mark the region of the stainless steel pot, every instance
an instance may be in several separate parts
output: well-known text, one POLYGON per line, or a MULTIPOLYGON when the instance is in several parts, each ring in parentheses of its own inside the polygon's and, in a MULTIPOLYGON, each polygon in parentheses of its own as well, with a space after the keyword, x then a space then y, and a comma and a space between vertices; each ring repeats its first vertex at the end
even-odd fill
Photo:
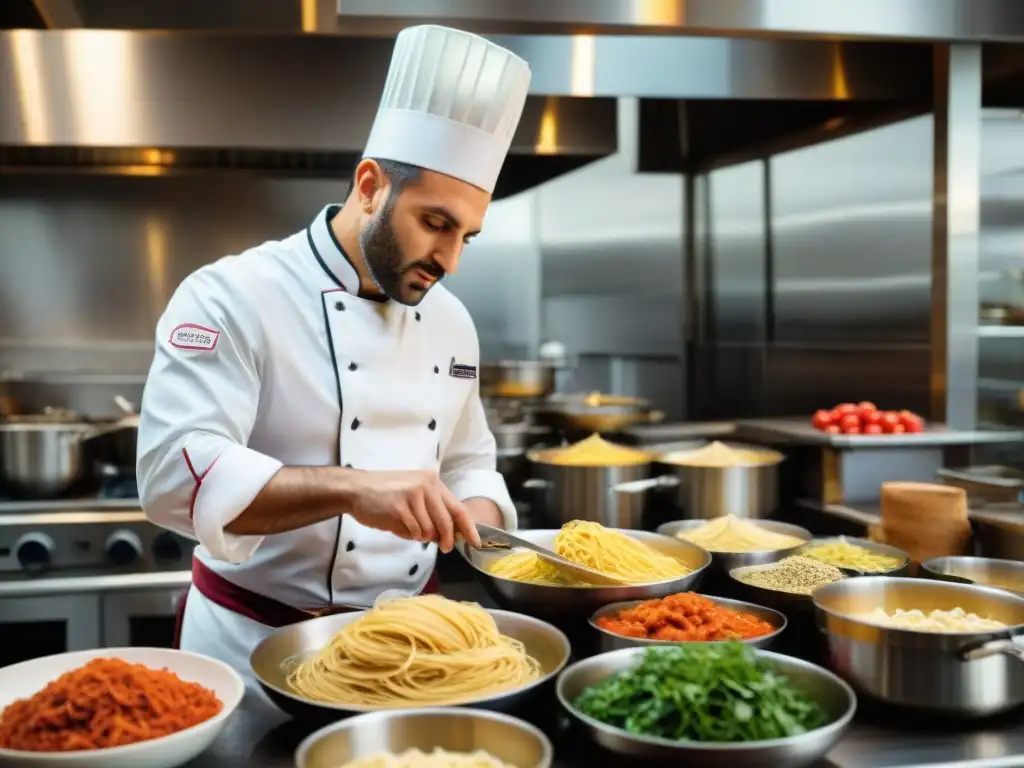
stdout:
MULTIPOLYGON (((655 459, 653 473, 661 478, 670 477, 676 481, 675 492, 676 501, 685 519, 713 519, 727 515, 754 519, 767 518, 778 506, 778 469, 785 455, 762 447, 733 443, 725 443, 731 447, 771 454, 771 460, 766 463, 748 466, 714 467, 684 465, 667 460, 672 454, 681 453, 678 449, 655 459)), ((707 443, 694 443, 693 450, 701 447, 707 443)))
POLYGON ((52 410, 41 414, 15 417, 0 425, 0 484, 17 495, 35 498, 57 498, 94 483, 100 466, 109 461, 98 439, 110 439, 113 446, 120 447, 121 456, 130 450, 132 457, 128 462, 134 467, 134 441, 137 434, 137 417, 132 416, 106 425, 94 425, 79 421, 70 421, 73 415, 65 411, 52 410), (130 449, 118 442, 123 440, 131 442, 130 449), (121 432, 128 435, 122 439, 121 432))
POLYGON ((554 464, 546 459, 546 451, 531 451, 526 454, 532 478, 524 484, 538 495, 538 511, 553 525, 560 525, 573 520, 594 521, 611 528, 636 529, 642 528, 645 494, 631 491, 630 484, 648 479, 652 468, 649 463, 618 466, 571 466, 554 464))
POLYGON ((813 598, 818 624, 827 637, 828 653, 832 667, 858 689, 876 698, 897 705, 970 717, 989 716, 1024 704, 1024 598, 999 589, 923 579, 883 577, 865 577, 842 580, 816 589, 813 598), (890 613, 897 609, 946 610, 957 608, 1003 622, 1007 629, 983 632, 943 633, 886 628, 858 618, 878 607, 890 613))
POLYGON ((517 398, 536 398, 549 396, 555 389, 555 367, 552 363, 543 361, 501 361, 496 363, 480 365, 480 384, 481 394, 486 397, 517 398))
POLYGON ((87 423, 15 423, 0 424, 0 483, 15 494, 39 498, 59 497, 87 482, 93 471, 93 457, 86 442, 80 439, 92 429, 87 423))

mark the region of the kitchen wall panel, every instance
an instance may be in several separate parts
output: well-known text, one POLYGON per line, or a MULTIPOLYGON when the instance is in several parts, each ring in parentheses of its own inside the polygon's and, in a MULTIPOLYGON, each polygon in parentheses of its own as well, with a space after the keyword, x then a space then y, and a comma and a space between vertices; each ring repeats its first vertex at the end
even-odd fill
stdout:
POLYGON ((683 417, 683 349, 682 328, 684 308, 682 176, 636 173, 636 99, 619 99, 619 153, 547 183, 537 189, 538 233, 541 252, 542 337, 563 342, 571 355, 583 356, 573 382, 574 390, 596 389, 650 398, 673 419, 683 417))
MULTIPOLYGON (((304 227, 325 204, 342 196, 348 183, 343 180, 266 179, 252 176, 212 175, 159 178, 0 174, 0 371, 91 373, 72 389, 79 406, 91 413, 109 408, 108 389, 116 386, 131 398, 137 396, 152 357, 152 336, 156 321, 179 282, 198 267, 261 242, 286 236, 304 227)), ((478 322, 484 357, 499 357, 511 350, 535 348, 539 332, 539 252, 536 247, 531 199, 523 196, 496 202, 487 216, 484 232, 466 251, 460 271, 448 281, 478 322)), ((20 386, 21 392, 52 404, 67 396, 68 386, 20 386)))
POLYGON ((775 278, 775 338, 781 342, 886 344, 929 341, 932 166, 932 121, 929 115, 771 157, 772 240, 775 278))

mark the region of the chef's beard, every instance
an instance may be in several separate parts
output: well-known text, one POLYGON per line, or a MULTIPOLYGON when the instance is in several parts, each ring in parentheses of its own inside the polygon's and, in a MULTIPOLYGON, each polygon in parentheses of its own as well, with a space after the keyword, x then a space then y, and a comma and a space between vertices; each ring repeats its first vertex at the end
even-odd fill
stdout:
POLYGON ((393 205, 390 198, 378 215, 373 217, 361 231, 359 237, 360 248, 371 278, 385 296, 403 305, 416 306, 421 302, 431 287, 444 277, 444 270, 436 261, 430 258, 408 262, 398 240, 392 222, 393 205), (421 270, 435 279, 423 289, 416 289, 407 283, 407 275, 414 270, 421 270))

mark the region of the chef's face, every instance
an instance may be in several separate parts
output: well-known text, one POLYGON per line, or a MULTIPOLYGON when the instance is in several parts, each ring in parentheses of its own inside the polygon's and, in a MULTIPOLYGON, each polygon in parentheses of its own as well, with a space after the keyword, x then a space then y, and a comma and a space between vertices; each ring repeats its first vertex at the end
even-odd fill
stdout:
POLYGON ((435 172, 422 170, 415 179, 404 184, 396 193, 385 175, 381 176, 382 185, 376 187, 363 207, 367 214, 360 231, 360 244, 363 256, 371 275, 383 294, 400 303, 411 306, 419 304, 431 287, 445 276, 456 272, 463 248, 480 230, 490 198, 489 194, 469 184, 435 172))

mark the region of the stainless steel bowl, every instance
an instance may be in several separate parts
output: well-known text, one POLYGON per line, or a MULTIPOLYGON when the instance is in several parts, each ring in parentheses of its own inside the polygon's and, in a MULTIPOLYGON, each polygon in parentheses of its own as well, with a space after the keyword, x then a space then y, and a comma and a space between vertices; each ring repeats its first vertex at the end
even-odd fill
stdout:
POLYGON ((741 580, 742 575, 750 572, 765 569, 773 563, 750 566, 731 569, 727 574, 735 585, 738 592, 754 603, 766 606, 784 613, 788 616, 794 613, 811 615, 814 611, 814 604, 810 595, 799 594, 775 590, 747 583, 741 580))
MULTIPOLYGON (((377 708, 313 701, 295 692, 287 682, 287 661, 316 653, 328 644, 337 632, 366 613, 361 611, 321 617, 277 629, 257 645, 249 657, 252 671, 265 692, 282 710, 296 717, 336 719, 340 716, 373 711, 377 708)), ((570 654, 570 642, 560 630, 538 619, 506 611, 488 610, 502 633, 522 642, 528 654, 537 659, 541 667, 541 678, 523 687, 465 702, 461 706, 472 706, 490 710, 509 712, 528 705, 561 670, 567 662, 570 654)))
MULTIPOLYGON (((508 555, 509 551, 480 551, 461 542, 455 547, 472 567, 491 597, 500 605, 532 615, 563 618, 567 616, 588 616, 600 607, 612 602, 655 598, 692 590, 711 561, 710 553, 691 543, 647 531, 618 530, 622 533, 679 560, 691 569, 690 573, 675 579, 647 584, 617 587, 597 586, 554 586, 515 581, 493 575, 487 570, 494 562, 508 555)), ((517 536, 551 549, 559 529, 517 530, 517 536)))
MULTIPOLYGON (((741 553, 710 551, 712 558, 709 573, 724 574, 735 568, 772 563, 788 555, 812 539, 812 534, 807 529, 791 524, 765 520, 750 521, 771 532, 797 537, 803 542, 788 548, 741 553)), ((677 537, 680 533, 692 531, 708 524, 708 520, 686 520, 667 522, 657 528, 657 532, 663 535, 677 537)))
POLYGON ((980 557, 964 557, 952 556, 929 559, 922 564, 922 573, 927 577, 940 580, 998 588, 1024 597, 1024 561, 1003 560, 980 557), (1002 586, 1007 583, 1014 586, 1002 586))
POLYGON ((856 697, 850 687, 835 675, 809 662, 763 650, 754 651, 759 657, 769 660, 797 687, 813 698, 828 714, 829 724, 796 737, 741 743, 720 743, 678 742, 661 738, 634 735, 592 719, 576 710, 572 704, 584 689, 632 667, 648 649, 636 647, 604 653, 570 665, 558 680, 556 690, 559 701, 570 717, 592 741, 624 757, 661 760, 668 764, 699 768, 800 768, 813 764, 830 750, 848 726, 856 710, 856 697))
POLYGON ((835 566, 848 575, 859 576, 904 576, 909 573, 911 562, 909 554, 898 548, 866 539, 853 537, 830 537, 814 539, 790 554, 800 555, 806 550, 817 545, 842 540, 856 545, 876 554, 897 558, 901 559, 901 564, 890 569, 882 571, 862 571, 841 566, 835 566))
MULTIPOLYGON (((607 617, 616 617, 622 611, 634 608, 645 601, 634 600, 610 604, 596 611, 589 620, 590 627, 598 634, 600 651, 605 652, 626 648, 639 647, 668 646, 697 641, 672 641, 644 639, 620 635, 603 628, 598 623, 599 619, 607 617)), ((747 602, 702 595, 717 605, 736 611, 751 614, 769 623, 775 628, 770 634, 755 638, 742 640, 743 643, 758 648, 769 648, 787 626, 787 619, 782 613, 762 606, 747 602)))
POLYGON ((899 705, 969 717, 990 715, 1024 704, 1024 599, 998 589, 923 579, 880 577, 853 578, 819 588, 813 596, 819 626, 826 635, 830 665, 858 689, 878 699, 899 705), (985 632, 943 633, 886 628, 858 618, 878 607, 890 613, 897 609, 948 610, 958 607, 1008 624, 1008 629, 985 632))
POLYGON ((381 753, 399 754, 407 750, 416 749, 428 753, 437 748, 452 752, 466 753, 483 750, 514 768, 549 768, 553 760, 553 748, 548 738, 534 726, 504 714, 466 708, 428 708, 416 710, 375 712, 362 715, 328 726, 310 735, 299 745, 295 758, 297 768, 338 768, 351 761, 381 753))

